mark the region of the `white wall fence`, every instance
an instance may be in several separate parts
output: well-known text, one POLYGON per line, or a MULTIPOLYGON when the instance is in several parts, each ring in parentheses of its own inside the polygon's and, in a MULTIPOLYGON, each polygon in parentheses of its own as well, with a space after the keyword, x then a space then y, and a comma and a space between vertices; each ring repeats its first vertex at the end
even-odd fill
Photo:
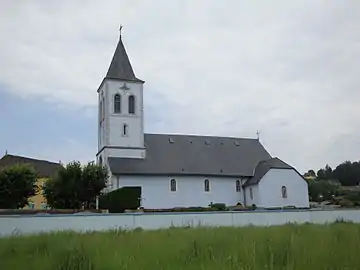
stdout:
POLYGON ((134 229, 140 227, 144 229, 160 229, 172 227, 180 227, 189 226, 193 227, 200 226, 245 226, 252 225, 259 226, 280 225, 288 223, 311 223, 322 224, 334 222, 338 219, 360 223, 360 210, 305 210, 303 211, 266 211, 244 212, 212 212, 176 213, 158 213, 154 214, 148 213, 108 214, 79 215, 81 214, 69 215, 19 216, 0 216, 0 236, 8 236, 16 234, 34 234, 42 232, 46 232, 68 230, 79 232, 92 231, 104 231, 114 229, 134 229))

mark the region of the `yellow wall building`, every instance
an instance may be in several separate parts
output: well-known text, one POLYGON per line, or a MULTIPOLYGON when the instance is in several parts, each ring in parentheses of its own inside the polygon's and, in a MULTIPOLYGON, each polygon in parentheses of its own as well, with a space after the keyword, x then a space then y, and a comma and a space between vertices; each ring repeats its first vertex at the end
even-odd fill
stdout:
POLYGON ((22 209, 45 209, 47 208, 47 204, 46 199, 43 195, 43 190, 42 188, 44 184, 49 178, 39 178, 36 184, 38 187, 38 189, 35 196, 29 198, 29 205, 26 206, 22 209))

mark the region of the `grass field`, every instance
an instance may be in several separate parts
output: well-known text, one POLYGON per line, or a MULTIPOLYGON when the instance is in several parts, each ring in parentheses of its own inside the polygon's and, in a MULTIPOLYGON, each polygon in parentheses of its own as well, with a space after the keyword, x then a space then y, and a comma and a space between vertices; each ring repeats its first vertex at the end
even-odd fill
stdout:
POLYGON ((122 231, 99 233, 78 234, 72 233, 61 233, 24 237, 15 237, 0 239, 0 269, 7 270, 27 269, 74 270, 97 269, 101 270, 124 269, 139 270, 143 269, 152 270, 167 269, 171 270, 184 269, 198 270, 202 269, 211 270, 246 269, 297 269, 310 270, 333 269, 360 269, 360 225, 343 223, 338 223, 329 225, 288 225, 276 227, 218 228, 174 229, 155 231, 145 231, 137 230, 129 232, 122 231))

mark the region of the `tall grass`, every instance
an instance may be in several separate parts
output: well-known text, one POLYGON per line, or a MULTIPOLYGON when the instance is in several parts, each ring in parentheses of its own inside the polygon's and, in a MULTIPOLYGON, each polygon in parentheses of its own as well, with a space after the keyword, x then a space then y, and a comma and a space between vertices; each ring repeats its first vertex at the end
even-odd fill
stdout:
POLYGON ((97 269, 101 270, 124 269, 139 270, 143 269, 152 270, 168 269, 172 270, 185 269, 193 270, 268 269, 302 269, 306 270, 337 269, 360 269, 360 225, 341 223, 326 225, 289 225, 274 227, 218 228, 204 228, 184 229, 174 228, 166 230, 152 231, 111 231, 103 233, 95 233, 79 234, 67 232, 31 236, 13 237, 0 239, 0 269, 5 270, 21 269, 78 270, 97 269))

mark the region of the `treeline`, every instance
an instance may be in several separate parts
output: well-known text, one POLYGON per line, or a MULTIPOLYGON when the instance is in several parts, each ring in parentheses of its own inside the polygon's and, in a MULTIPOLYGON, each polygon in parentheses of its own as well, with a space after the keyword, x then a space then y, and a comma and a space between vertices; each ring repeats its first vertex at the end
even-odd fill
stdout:
POLYGON ((95 207, 95 199, 106 186, 106 182, 108 175, 106 168, 91 162, 84 166, 79 163, 81 162, 73 161, 60 169, 57 176, 46 181, 43 186, 37 186, 38 175, 32 166, 25 164, 15 165, 4 168, 0 170, 0 209, 17 209, 22 208, 29 204, 29 198, 41 192, 46 199, 49 208, 58 209, 72 209, 91 208, 95 207))
POLYGON ((306 177, 313 177, 319 180, 328 180, 337 181, 343 186, 354 186, 359 185, 360 181, 360 162, 356 161, 357 162, 345 161, 337 166, 334 170, 328 165, 323 168, 319 169, 315 174, 315 170, 310 170, 303 175, 306 177))

